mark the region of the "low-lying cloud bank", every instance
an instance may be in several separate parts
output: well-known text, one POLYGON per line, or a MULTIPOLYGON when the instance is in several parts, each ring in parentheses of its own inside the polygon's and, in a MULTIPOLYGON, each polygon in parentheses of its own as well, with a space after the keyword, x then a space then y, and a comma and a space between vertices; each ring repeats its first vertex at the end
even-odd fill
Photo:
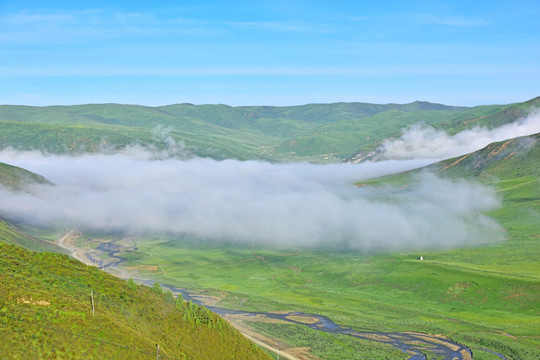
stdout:
POLYGON ((460 132, 454 135, 449 135, 443 130, 437 130, 430 126, 417 124, 403 130, 402 135, 399 139, 389 139, 383 142, 377 151, 376 159, 414 159, 418 158, 447 159, 472 152, 481 149, 491 143, 513 138, 534 134, 540 132, 540 111, 536 110, 527 117, 518 121, 499 127, 492 129, 478 127, 460 132))
POLYGON ((254 161, 196 159, 186 160, 171 159, 150 161, 148 153, 135 149, 111 155, 86 155, 79 157, 44 156, 38 153, 0 152, 0 161, 8 162, 43 175, 53 182, 55 186, 37 185, 28 192, 15 193, 0 188, 0 213, 37 224, 53 224, 94 229, 121 231, 130 234, 158 233, 187 234, 200 238, 286 247, 317 247, 359 249, 363 251, 413 249, 464 246, 500 240, 503 232, 498 223, 481 214, 500 206, 493 189, 471 182, 445 180, 429 174, 421 175, 406 188, 391 187, 353 186, 355 182, 428 164, 424 160, 384 161, 371 163, 322 165, 304 164, 276 164, 254 161))

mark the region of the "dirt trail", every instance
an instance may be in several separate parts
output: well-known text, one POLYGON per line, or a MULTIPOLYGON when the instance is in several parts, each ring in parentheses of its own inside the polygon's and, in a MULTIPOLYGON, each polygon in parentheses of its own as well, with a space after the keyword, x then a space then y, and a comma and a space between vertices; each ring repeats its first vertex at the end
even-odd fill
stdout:
MULTIPOLYGON (((87 265, 97 267, 125 280, 131 279, 131 274, 125 270, 115 266, 107 267, 111 264, 104 264, 104 262, 98 259, 99 254, 105 251, 98 249, 82 248, 76 247, 75 240, 83 236, 81 232, 78 229, 74 228, 68 231, 64 236, 57 240, 56 244, 60 247, 68 251, 70 256, 82 262, 87 265)), ((111 254, 111 258, 115 258, 114 254, 111 254)))
POLYGON ((70 251, 70 256, 88 265, 93 266, 98 266, 98 264, 91 260, 87 256, 87 252, 83 249, 77 248, 75 244, 75 240, 81 237, 82 235, 78 229, 74 228, 67 232, 64 236, 57 241, 57 245, 66 250, 70 251))

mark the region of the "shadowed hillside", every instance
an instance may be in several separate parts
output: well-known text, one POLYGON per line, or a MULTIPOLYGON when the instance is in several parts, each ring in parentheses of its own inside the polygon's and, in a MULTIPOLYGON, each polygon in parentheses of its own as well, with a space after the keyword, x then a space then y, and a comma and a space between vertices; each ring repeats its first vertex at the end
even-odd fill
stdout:
POLYGON ((33 183, 49 183, 49 181, 43 177, 39 175, 18 167, 3 163, 0 163, 0 186, 7 188, 14 191, 23 189, 29 185, 33 183))
POLYGON ((471 177, 496 177, 500 180, 516 179, 526 176, 540 176, 540 134, 534 134, 534 135, 506 140, 501 142, 493 143, 478 151, 459 157, 441 162, 433 166, 440 173, 444 175, 471 177))

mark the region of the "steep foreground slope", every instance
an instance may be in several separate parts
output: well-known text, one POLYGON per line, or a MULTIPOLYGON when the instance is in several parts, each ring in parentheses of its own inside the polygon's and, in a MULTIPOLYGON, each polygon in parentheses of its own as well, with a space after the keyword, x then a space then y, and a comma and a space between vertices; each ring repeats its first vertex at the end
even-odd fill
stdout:
POLYGON ((219 317, 202 307, 176 299, 169 293, 164 293, 158 285, 150 288, 123 281, 93 267, 89 267, 64 255, 32 252, 0 241, 0 359, 50 359, 55 358, 78 359, 155 359, 159 351, 159 359, 269 359, 268 355, 251 343, 219 317))

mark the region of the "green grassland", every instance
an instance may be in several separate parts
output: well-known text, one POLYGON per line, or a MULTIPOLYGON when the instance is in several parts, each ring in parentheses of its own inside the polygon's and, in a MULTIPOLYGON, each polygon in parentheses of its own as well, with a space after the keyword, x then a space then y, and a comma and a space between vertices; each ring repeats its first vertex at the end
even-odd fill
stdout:
MULTIPOLYGON (((513 359, 532 359, 540 356, 540 248, 538 244, 540 234, 540 135, 493 144, 472 154, 433 165, 430 170, 450 178, 465 177, 494 186, 502 201, 502 207, 490 213, 505 229, 505 240, 499 244, 443 251, 423 251, 424 261, 417 261, 418 253, 383 254, 373 255, 318 251, 261 249, 219 244, 198 239, 153 236, 138 241, 139 252, 125 254, 129 259, 125 266, 143 276, 221 297, 221 306, 256 311, 292 310, 326 315, 338 323, 360 329, 387 331, 418 331, 443 334, 470 347, 477 359, 490 359, 496 356, 481 350, 487 348, 513 359)), ((371 186, 386 184, 405 184, 415 180, 411 173, 366 182, 371 186)), ((283 334, 284 340, 293 343, 299 339, 283 334)))
POLYGON ((65 253, 62 249, 58 247, 51 242, 43 239, 43 230, 37 230, 38 234, 34 235, 29 234, 26 230, 0 219, 0 240, 8 244, 18 245, 30 250, 37 251, 46 251, 60 253, 65 253))
POLYGON ((278 161, 297 160, 319 162, 328 162, 355 159, 374 149, 386 138, 399 136, 402 128, 420 122, 443 128, 452 133, 474 126, 494 127, 514 120, 526 114, 531 107, 540 105, 540 97, 521 104, 482 106, 470 108, 448 106, 423 102, 384 105, 357 103, 315 104, 286 107, 232 107, 224 105, 202 105, 180 104, 158 107, 113 104, 37 107, 0 105, 0 148, 11 147, 22 150, 41 150, 53 153, 70 153, 93 152, 105 149, 116 149, 135 144, 155 149, 171 150, 171 142, 177 144, 173 156, 203 156, 217 159, 234 158, 243 160, 258 159, 278 161))
MULTIPOLYGON (((418 331, 444 334, 476 350, 486 346, 485 339, 494 339, 489 348, 516 358, 526 359, 535 354, 539 344, 538 333, 539 319, 538 315, 540 283, 538 277, 530 277, 530 272, 538 274, 537 266, 532 259, 519 267, 527 267, 525 275, 516 270, 507 274, 508 268, 500 269, 498 265, 506 263, 501 254, 510 261, 521 261, 521 255, 516 260, 510 252, 514 246, 504 244, 497 247, 422 253, 426 260, 421 262, 417 260, 418 254, 385 254, 373 256, 355 254, 260 250, 252 252, 248 250, 215 245, 198 246, 192 243, 167 241, 139 241, 139 252, 131 256, 126 268, 138 269, 140 275, 220 297, 222 306, 253 311, 299 311, 324 315, 341 324, 360 329, 386 331, 418 331)), ((536 243, 528 242, 523 245, 533 257, 537 254, 536 243)))
MULTIPOLYGON (((502 207, 490 213, 505 229, 505 240, 498 244, 451 250, 374 254, 246 247, 207 240, 156 234, 137 239, 138 251, 121 254, 129 260, 121 265, 133 274, 221 298, 219 306, 254 311, 295 310, 327 316, 336 322, 359 330, 384 331, 417 331, 444 335, 471 348, 475 359, 494 359, 498 357, 481 349, 488 348, 515 360, 540 358, 540 199, 540 147, 537 136, 493 144, 475 153, 432 166, 430 170, 446 177, 472 179, 494 187, 502 201, 502 207)), ((475 126, 495 127, 520 118, 540 103, 540 97, 521 104, 459 108, 427 103, 377 105, 348 103, 308 105, 295 107, 238 107, 181 104, 155 108, 111 104, 40 108, 0 106, 0 147, 11 146, 18 149, 41 149, 56 153, 77 153, 138 144, 164 150, 170 148, 170 139, 178 145, 178 155, 246 159, 330 161, 355 160, 374 150, 383 139, 400 134, 400 128, 420 121, 452 133, 475 126)), ((102 281, 103 274, 91 269, 92 275, 80 275, 72 289, 59 283, 52 275, 62 274, 65 284, 71 284, 63 270, 34 270, 44 258, 45 264, 61 262, 53 254, 21 255, 26 260, 10 263, 12 255, 23 250, 2 245, 2 283, 13 280, 0 300, 2 314, 10 314, 20 308, 21 313, 1 319, 0 330, 19 340, 29 341, 33 350, 49 356, 67 356, 71 348, 85 348, 90 359, 107 345, 119 354, 124 350, 105 343, 124 344, 150 353, 160 341, 156 326, 164 326, 173 331, 186 331, 192 323, 179 321, 171 314, 179 311, 182 319, 186 308, 174 310, 174 302, 160 311, 167 320, 161 325, 152 324, 158 318, 131 319, 138 331, 126 330, 127 340, 117 338, 113 309, 127 308, 129 316, 141 313, 165 295, 132 289, 122 282, 102 281), (88 289, 103 295, 102 309, 107 303, 113 304, 101 320, 108 330, 96 338, 98 324, 88 312, 88 289), (64 323, 74 328, 60 330, 83 335, 77 340, 55 340, 53 345, 43 340, 60 332, 28 323, 24 319, 55 328, 64 323), (46 295, 48 290, 60 298, 76 291, 72 307, 54 304, 46 295), (36 300, 48 300, 51 304, 46 308, 16 301, 31 296, 36 300), (49 287, 29 295, 25 290, 39 289, 38 280, 49 287), (141 292, 154 297, 127 301, 141 292), (88 333, 81 323, 87 323, 94 332, 88 333), (23 316, 27 307, 29 319, 23 316)), ((341 359, 357 359, 358 341, 314 332, 294 325, 256 324, 252 325, 292 346, 309 346, 318 357, 332 356, 342 348, 341 359)), ((0 221, 0 238, 7 242, 46 251, 47 241, 38 246, 39 238, 54 239, 54 230, 40 230, 0 221)), ((408 183, 415 180, 410 173, 366 182, 367 186, 408 183)), ((363 350, 377 358, 399 358, 395 351, 383 345, 373 344, 363 350)), ((209 337, 204 331, 217 330, 212 339, 219 336, 220 329, 187 330, 193 342, 197 336, 209 337)), ((10 168, 0 166, 0 181, 19 185, 19 180, 9 180, 10 168)), ((163 352, 177 356, 174 340, 166 338, 163 352)), ((0 351, 10 351, 10 345, 2 343, 0 351)))

